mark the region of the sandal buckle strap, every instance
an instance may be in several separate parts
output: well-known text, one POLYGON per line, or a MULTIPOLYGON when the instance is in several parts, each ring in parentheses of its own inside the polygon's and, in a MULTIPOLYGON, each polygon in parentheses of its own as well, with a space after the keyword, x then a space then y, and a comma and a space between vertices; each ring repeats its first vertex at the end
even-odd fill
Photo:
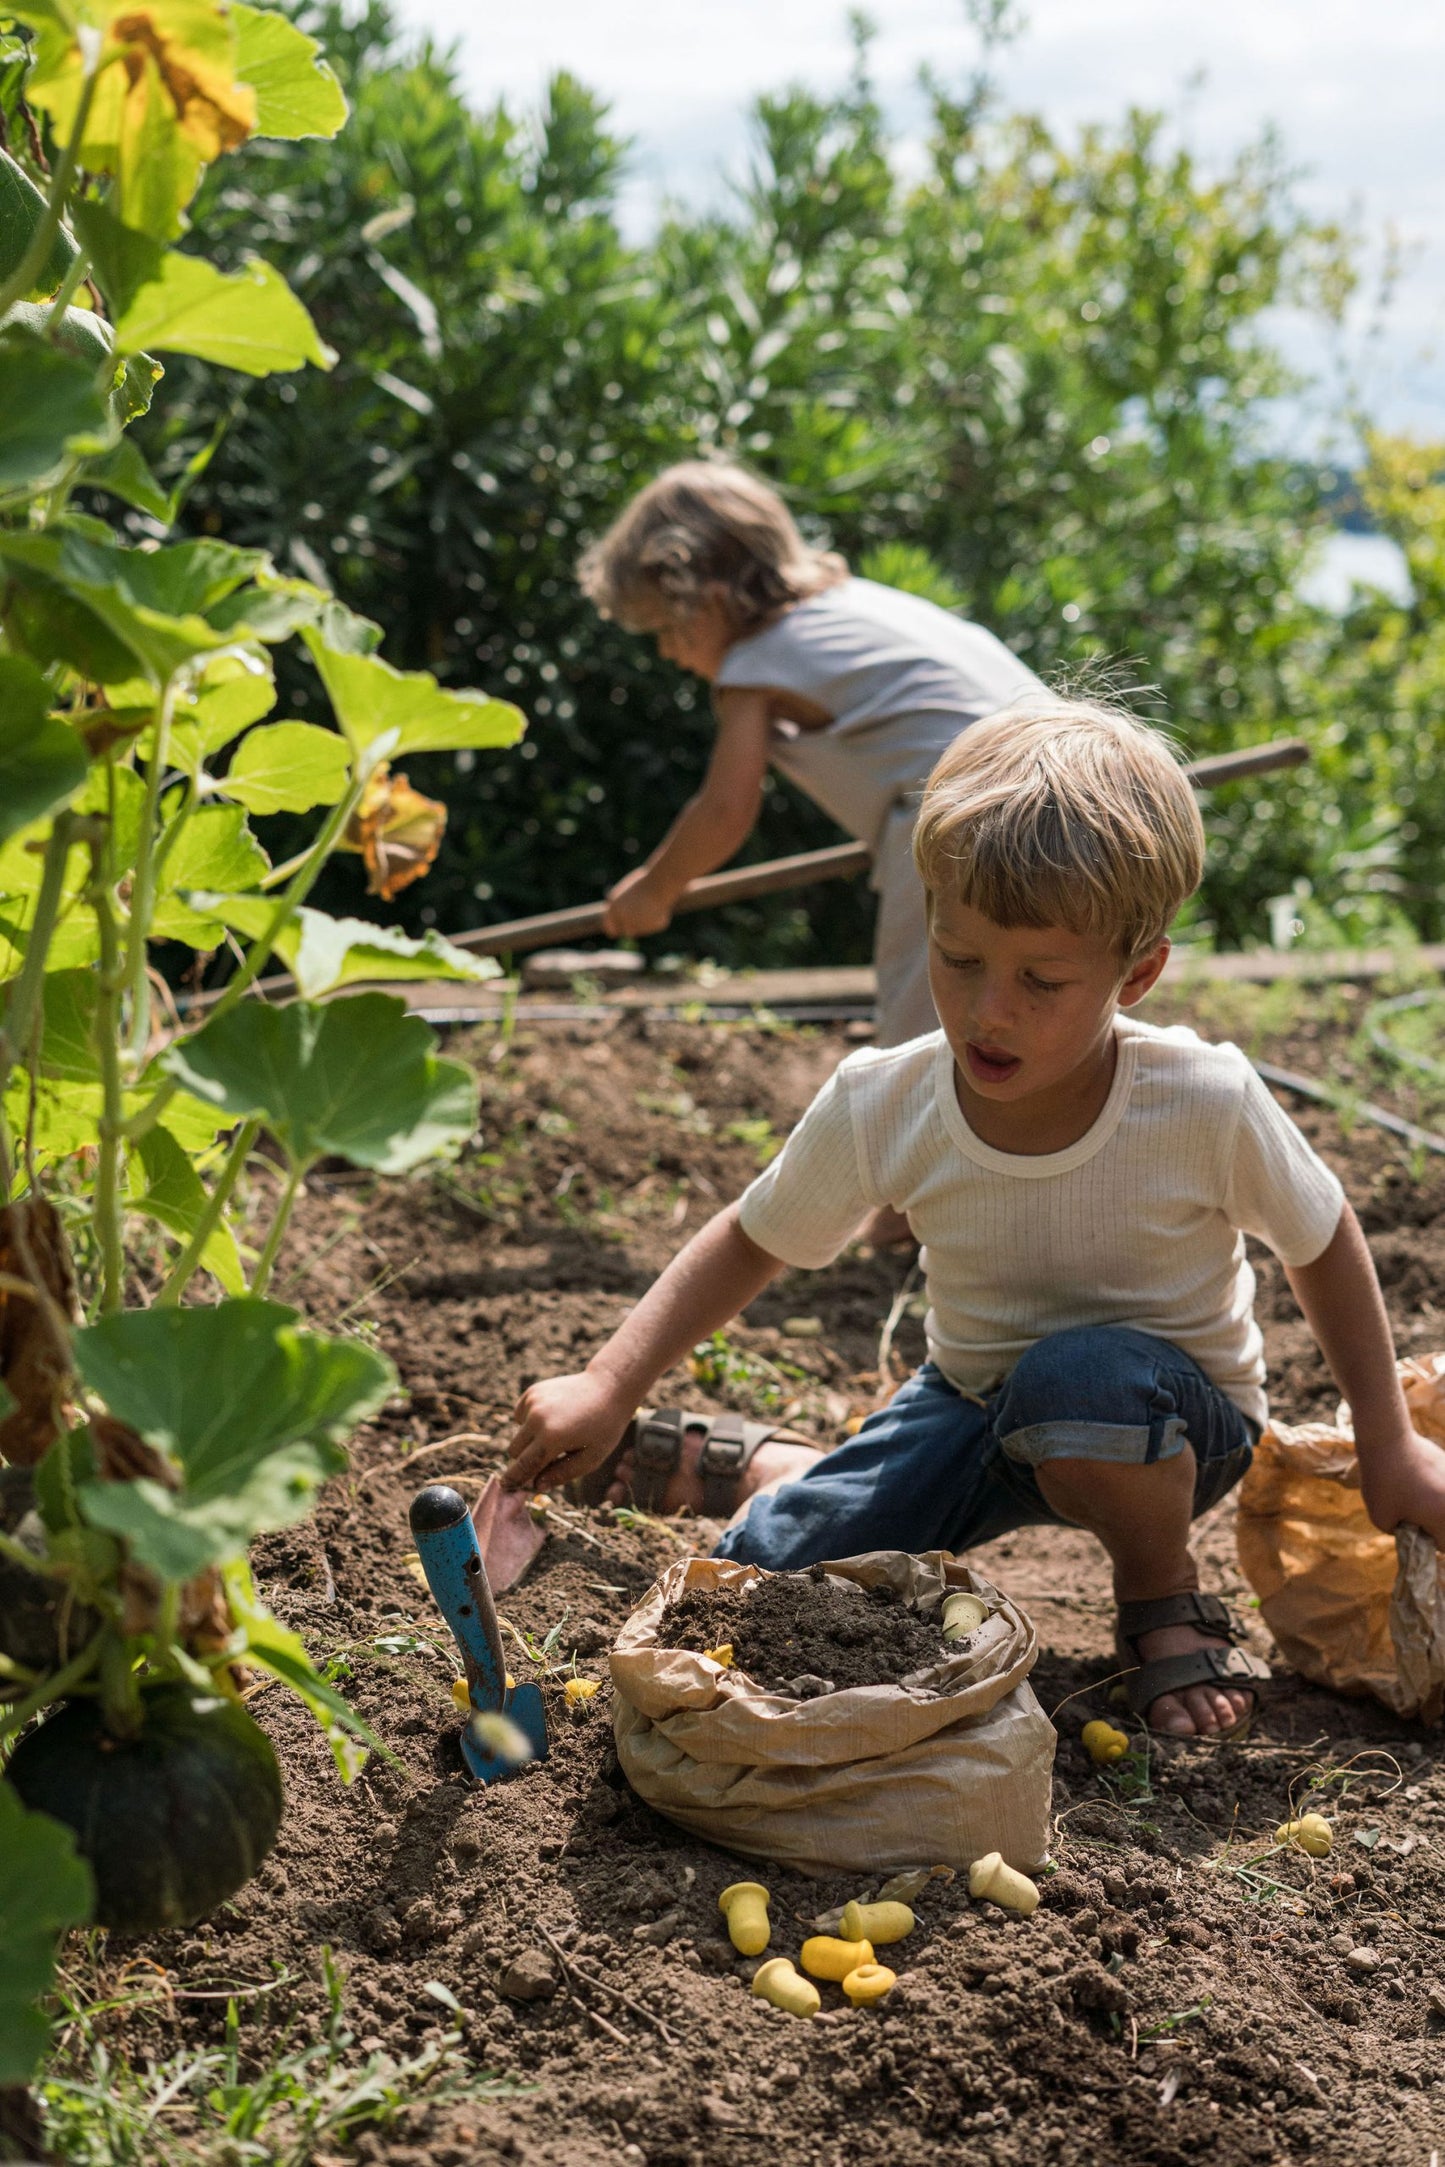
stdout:
POLYGON ((730 1480, 737 1475, 748 1457, 743 1418, 735 1413, 719 1415, 713 1419, 710 1433, 702 1448, 698 1463, 699 1471, 705 1478, 714 1476, 730 1480))
POLYGON ((634 1466, 670 1474, 679 1464, 681 1446, 681 1424, 667 1419, 666 1414, 658 1414, 638 1423, 633 1444, 634 1466))

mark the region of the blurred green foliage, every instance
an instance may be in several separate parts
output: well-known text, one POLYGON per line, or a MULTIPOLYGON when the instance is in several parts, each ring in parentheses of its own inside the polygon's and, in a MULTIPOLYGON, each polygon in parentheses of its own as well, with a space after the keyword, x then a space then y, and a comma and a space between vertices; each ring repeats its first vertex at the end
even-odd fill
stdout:
MULTIPOLYGON (((1418 668, 1419 615, 1369 602, 1342 626, 1297 598, 1333 479, 1280 452, 1277 403, 1292 387, 1267 335, 1272 309, 1311 311, 1325 339, 1352 285, 1346 238, 1302 216, 1272 140, 1205 174, 1160 116, 1134 112, 1065 144, 1034 118, 1001 111, 987 80, 933 88, 926 171, 901 178, 869 81, 864 43, 853 81, 834 99, 794 87, 759 104, 751 175, 726 212, 672 217, 646 246, 624 242, 614 208, 626 152, 585 86, 559 75, 535 126, 502 108, 469 110, 445 52, 403 48, 384 0, 355 12, 306 0, 299 17, 325 41, 355 108, 339 144, 255 144, 218 170, 200 215, 220 257, 256 247, 283 269, 342 358, 330 376, 227 384, 182 363, 148 429, 150 454, 168 480, 223 430, 183 515, 187 525, 267 548, 381 622, 398 661, 508 690, 535 718, 522 746, 485 764, 409 762, 452 808, 442 860, 398 915, 453 928, 593 897, 649 847, 699 778, 712 732, 705 693, 581 603, 572 573, 581 545, 667 460, 714 448, 740 455, 784 488, 805 526, 868 571, 967 610, 1049 676, 1108 657, 1121 684, 1149 684, 1191 754, 1298 729, 1322 749, 1314 769, 1218 792, 1208 811, 1215 847, 1192 929, 1227 946, 1267 936, 1269 898, 1296 892, 1312 937, 1349 938, 1408 920, 1434 931, 1445 803, 1438 786, 1441 665, 1418 668)), ((859 883, 683 921, 655 944, 773 963, 866 955, 869 900, 859 883)), ((758 856, 834 839, 827 820, 778 782, 750 848, 758 856)), ((298 663, 282 710, 312 715, 321 695, 298 663)), ((1384 525, 1408 525, 1414 511, 1383 483, 1371 500, 1384 525)), ((354 868, 336 867, 327 901, 348 906, 354 868)))

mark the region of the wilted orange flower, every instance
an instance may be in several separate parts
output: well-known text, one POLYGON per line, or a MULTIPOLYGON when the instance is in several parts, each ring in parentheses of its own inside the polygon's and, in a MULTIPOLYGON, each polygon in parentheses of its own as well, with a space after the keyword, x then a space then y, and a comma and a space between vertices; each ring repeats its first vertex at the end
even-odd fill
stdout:
POLYGON ((223 63, 177 36, 165 20, 165 11, 142 7, 111 20, 109 38, 123 48, 120 63, 133 90, 142 83, 148 57, 152 61, 176 111, 178 127, 206 163, 243 143, 255 127, 257 112, 254 89, 238 81, 223 63))
POLYGON ((383 761, 368 779, 360 805, 347 824, 342 846, 362 853, 368 874, 368 892, 388 900, 427 872, 435 860, 446 823, 446 806, 412 789, 405 774, 392 775, 383 761))

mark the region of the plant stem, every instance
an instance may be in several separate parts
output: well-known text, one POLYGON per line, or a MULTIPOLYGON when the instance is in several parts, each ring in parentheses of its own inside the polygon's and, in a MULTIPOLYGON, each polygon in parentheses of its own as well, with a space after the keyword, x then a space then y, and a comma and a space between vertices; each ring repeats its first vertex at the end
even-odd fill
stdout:
POLYGON ((265 1294, 278 1251, 303 1181, 304 1167, 295 1161, 290 1168, 285 1186, 258 1262, 250 1290, 253 1298, 265 1294))
POLYGON ((354 775, 346 795, 332 810, 279 901, 265 931, 249 949, 244 967, 226 988, 207 1020, 214 1021, 240 1001, 268 962, 278 939, 305 899, 362 796, 364 783, 354 775))
MULTIPOLYGON (((354 779, 347 793, 324 824, 310 848, 297 863, 297 869, 266 928, 248 952, 243 967, 225 989, 205 1020, 210 1024, 234 1008, 246 994, 268 962, 279 938, 305 899, 362 795, 363 783, 354 779)), ((181 1085, 177 1079, 168 1077, 150 1101, 132 1117, 125 1132, 132 1141, 150 1130, 181 1085)))
POLYGON ((22 969, 14 984, 0 1026, 0 1098, 4 1095, 11 1069, 28 1044, 43 988, 46 958, 60 908, 69 851, 75 838, 75 817, 63 811, 56 816, 46 848, 42 878, 22 969))
POLYGON ((120 1048, 121 997, 123 972, 103 844, 92 844, 92 878, 89 899, 96 914, 100 940, 100 966, 92 1040, 102 1077, 102 1105, 93 1213, 102 1257, 102 1311, 120 1308, 124 1284, 121 1183, 125 1137, 120 1048))
POLYGON ((257 1118, 243 1124, 235 1134, 215 1186, 185 1248, 168 1275, 156 1298, 156 1306, 171 1306, 176 1304, 199 1264, 206 1245, 218 1225, 261 1126, 257 1118))
POLYGON ((13 1736, 33 1717, 56 1700, 64 1697, 87 1678, 99 1659, 103 1643, 111 1636, 109 1628, 103 1626, 68 1665, 50 1675, 28 1695, 0 1718, 0 1740, 13 1736))
POLYGON ((112 1629, 103 1631, 100 1658, 102 1708, 105 1727, 116 1737, 133 1737, 141 1727, 142 1709, 140 1690, 131 1644, 124 1636, 112 1629))
POLYGON ((155 898, 156 872, 156 821, 174 707, 181 683, 177 673, 166 683, 157 714, 140 823, 137 857, 132 883, 125 974, 130 1006, 129 1054, 132 1066, 138 1068, 143 1061, 150 1034, 150 988, 146 974, 147 944, 155 898))
POLYGON ((93 58, 84 80, 70 136, 52 174, 45 210, 11 276, 0 287, 0 319, 29 293, 45 261, 62 220, 64 205, 75 171, 98 82, 100 71, 93 58))

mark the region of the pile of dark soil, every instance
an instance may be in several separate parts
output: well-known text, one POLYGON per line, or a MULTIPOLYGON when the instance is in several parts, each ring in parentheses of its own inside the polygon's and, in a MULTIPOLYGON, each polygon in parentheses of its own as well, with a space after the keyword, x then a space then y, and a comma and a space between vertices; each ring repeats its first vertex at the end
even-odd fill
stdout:
POLYGON ((666 1615, 658 1632, 661 1645, 705 1651, 725 1643, 732 1646, 734 1666, 767 1691, 798 1698, 813 1698, 822 1692, 893 1683, 939 1663, 947 1652, 939 1620, 926 1621, 888 1585, 867 1589, 828 1575, 818 1565, 806 1572, 776 1574, 739 1591, 689 1591, 666 1615))
MULTIPOLYGON (((1053 1873, 1026 1922, 971 1904, 961 1876, 918 1897, 919 1928, 896 1952, 901 1985, 880 2009, 791 2020, 754 1999, 716 1907, 739 1862, 663 1822, 628 1791, 613 1752, 606 1653, 626 1615, 673 1558, 712 1539, 706 1526, 555 1508, 552 1540, 501 1608, 516 1675, 542 1679, 554 1738, 550 1759, 489 1790, 465 1782, 456 1759, 455 1652, 408 1562, 407 1504, 424 1480, 455 1479, 470 1492, 501 1457, 514 1398, 534 1377, 579 1368, 687 1234, 752 1175, 768 1128, 782 1134, 846 1048, 841 1037, 639 1020, 614 1027, 462 1041, 484 1077, 481 1149, 438 1180, 310 1176, 276 1291, 385 1348, 405 1389, 356 1442, 351 1472, 328 1486, 317 1521, 257 1545, 258 1583, 396 1755, 342 1787, 316 1725, 276 1686, 252 1703, 283 1761, 289 1814, 262 1876, 197 1928, 136 1943, 69 1944, 72 1989, 108 1999, 101 2044, 135 2063, 224 2045, 228 1987, 239 1987, 237 2055, 248 2076, 325 2026, 324 1947, 345 1976, 353 2057, 413 2054, 459 2020, 470 2063, 524 2087, 509 2101, 429 2100, 324 2152, 326 2167, 734 2167, 764 2143, 804 2167, 927 2167, 962 2158, 992 2167, 1426 2167, 1445 2136, 1445 1759, 1440 1736, 1281 1674, 1249 1739, 1225 1747, 1132 1737, 1131 1756, 1099 1772, 1078 1741, 1087 1718, 1115 1714, 1108 1572, 1089 1539, 1065 1528, 1022 1531, 969 1559, 1035 1617, 1044 1649, 1032 1682, 1059 1727, 1053 1873), (1313 1795, 1336 1824, 1335 1854, 1318 1863, 1270 1850, 1275 1825, 1313 1795), (578 1715, 564 1705, 562 1679, 571 1665, 602 1687, 578 1715), (530 1953, 531 2002, 502 1991, 508 1967, 530 1953), (138 2010, 133 1981, 163 1967, 167 1994, 138 2010)), ((726 1400, 830 1440, 878 1391, 879 1333, 907 1267, 854 1249, 822 1273, 783 1275, 731 1333, 726 1400), (822 1336, 796 1340, 781 1327, 802 1311, 820 1319, 822 1336)), ((1434 1161, 1422 1175, 1377 1131, 1304 1109, 1301 1124, 1343 1178, 1380 1263, 1402 1352, 1424 1353, 1445 1343, 1445 1179, 1434 1161)), ((1276 1264, 1258 1253, 1261 1315, 1281 1418, 1328 1413, 1336 1396, 1276 1264)), ((747 1866, 770 1886, 779 1949, 860 1886, 747 1866)), ((1199 1528, 1202 1579, 1241 1607, 1258 1652, 1271 1650, 1238 1572, 1228 1503, 1199 1528)), ((1324 1028, 1257 1049, 1316 1076, 1342 1074, 1350 1037, 1324 1028)), ((666 1404, 719 1406, 681 1366, 660 1388, 666 1404)), ((920 1358, 921 1324, 903 1316, 898 1369, 920 1358)), ((185 2116, 173 2102, 164 2126, 184 2142, 185 2116)))

